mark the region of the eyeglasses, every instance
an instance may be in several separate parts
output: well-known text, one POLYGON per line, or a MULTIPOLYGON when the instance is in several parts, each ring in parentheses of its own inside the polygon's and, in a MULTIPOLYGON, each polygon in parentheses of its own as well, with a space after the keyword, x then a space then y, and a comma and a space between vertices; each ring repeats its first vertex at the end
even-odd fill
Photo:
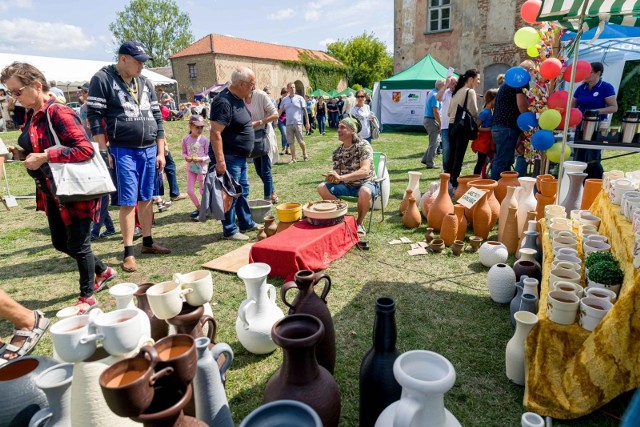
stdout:
POLYGON ((356 98, 367 98, 365 96, 361 95, 360 96, 356 96, 356 98))
POLYGON ((16 96, 18 97, 22 95, 22 91, 27 87, 26 85, 16 90, 7 89, 7 94, 11 96, 16 96))
POLYGON ((256 85, 255 81, 253 82, 248 81, 244 81, 242 82, 247 84, 252 88, 250 89, 254 89, 255 87, 255 83, 256 85))

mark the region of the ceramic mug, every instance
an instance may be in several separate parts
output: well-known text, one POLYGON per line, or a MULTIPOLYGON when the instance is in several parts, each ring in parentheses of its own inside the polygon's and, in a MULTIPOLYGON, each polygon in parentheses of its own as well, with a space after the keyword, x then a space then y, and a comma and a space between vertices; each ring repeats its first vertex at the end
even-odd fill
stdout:
POLYGON ((594 235, 589 235, 584 237, 583 239, 583 243, 585 242, 592 241, 596 241, 604 243, 608 243, 608 238, 605 236, 598 234, 592 234, 594 235))
POLYGON ((638 198, 628 199, 627 202, 625 212, 625 216, 627 220, 632 221, 634 212, 636 209, 640 208, 640 197, 638 198))
MULTIPOLYGON (((90 324, 90 314, 71 317, 59 321, 49 328, 52 339, 55 352, 62 361, 67 362, 80 362, 90 357, 96 351, 96 340, 88 341, 83 340, 84 337, 95 334, 95 326, 90 324)), ((97 310, 91 310, 91 315, 97 314, 97 310)))
POLYGON ((93 340, 102 340, 102 347, 110 354, 116 356, 123 355, 132 351, 137 348, 143 336, 143 330, 140 326, 141 322, 140 316, 144 316, 144 313, 135 308, 127 308, 105 313, 100 313, 91 320, 95 325, 97 330, 96 334, 83 337, 82 340, 86 341, 93 340))
POLYGON ((576 296, 580 298, 583 296, 583 292, 584 288, 580 285, 576 283, 567 281, 556 281, 553 286, 552 290, 557 291, 561 291, 575 294, 576 296))
POLYGON ((579 232, 582 234, 591 234, 596 233, 598 232, 598 228, 591 224, 581 222, 580 224, 579 222, 579 232))
POLYGON ((601 298, 585 297, 580 300, 580 308, 579 323, 581 327, 588 331, 592 331, 596 328, 600 321, 613 306, 610 301, 601 298))
POLYGON ((578 253, 577 249, 569 248, 559 248, 556 250, 554 250, 555 255, 558 255, 562 254, 571 255, 575 257, 578 257, 578 253))
POLYGON ((566 211, 564 206, 560 205, 547 205, 544 210, 546 219, 549 220, 553 218, 565 218, 566 220, 566 211))
POLYGON ((547 313, 550 320, 556 323, 564 325, 569 325, 575 322, 580 300, 578 296, 571 292, 566 292, 557 290, 549 293, 547 303, 547 313))
POLYGON ((575 249, 577 249, 578 245, 578 241, 575 239, 568 237, 555 237, 552 242, 552 247, 554 248, 567 247, 575 249))
POLYGON ((598 251, 605 252, 609 252, 612 247, 608 244, 603 242, 590 240, 583 243, 583 250, 586 258, 589 253, 598 251))
POLYGON ((190 383, 195 377, 197 365, 197 355, 196 351, 195 340, 192 336, 185 334, 176 334, 163 338, 157 342, 153 346, 157 353, 156 369, 162 369, 169 366, 173 369, 173 373, 167 376, 166 381, 180 386, 190 383))
POLYGON ((182 309, 184 297, 185 294, 193 292, 193 289, 182 289, 182 285, 178 284, 173 281, 166 281, 157 284, 147 289, 146 294, 151 309, 157 318, 164 320, 172 318, 179 314, 182 309))
POLYGON ((607 288, 587 287, 585 291, 586 296, 597 298, 602 298, 611 302, 611 303, 615 303, 617 299, 617 296, 615 292, 607 288))
POLYGON ((185 294, 185 298, 188 303, 193 306, 199 306, 209 302, 213 296, 213 284, 211 272, 206 270, 198 270, 186 274, 176 273, 174 275, 174 281, 180 284, 183 289, 192 289, 192 292, 185 294))
POLYGON ((581 266, 583 261, 579 258, 575 256, 562 253, 555 255, 554 261, 565 261, 580 265, 581 266))
POLYGON ((601 218, 596 216, 592 214, 588 211, 587 210, 585 214, 584 211, 580 216, 579 222, 583 224, 593 225, 594 226, 598 229, 600 225, 601 221, 601 218))
POLYGON ((581 275, 574 270, 567 269, 563 268, 557 268, 552 270, 551 271, 549 277, 549 285, 552 289, 556 282, 561 281, 566 281, 575 283, 580 284, 581 279, 581 275))
POLYGON ((557 259, 552 262, 552 270, 558 268, 564 268, 572 270, 580 274, 582 269, 581 264, 564 260, 559 260, 557 259))
POLYGON ((567 230, 564 230, 560 231, 555 234, 555 238, 562 237, 574 239, 578 238, 577 237, 577 233, 567 230))

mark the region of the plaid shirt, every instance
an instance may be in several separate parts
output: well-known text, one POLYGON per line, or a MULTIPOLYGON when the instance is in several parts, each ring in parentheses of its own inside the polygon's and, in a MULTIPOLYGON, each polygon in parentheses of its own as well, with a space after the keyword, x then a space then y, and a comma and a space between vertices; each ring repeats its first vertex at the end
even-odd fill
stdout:
MULTIPOLYGON (((42 153, 48 148, 55 145, 50 132, 47 119, 45 115, 48 107, 51 122, 60 142, 64 147, 48 150, 49 163, 63 163, 80 162, 90 159, 94 153, 94 149, 77 115, 71 108, 51 100, 36 111, 30 110, 27 115, 27 124, 23 132, 27 132, 33 153, 42 153)), ((78 220, 89 218, 96 223, 99 218, 100 199, 84 201, 70 202, 63 205, 54 197, 64 223, 68 225, 78 220)), ((47 211, 45 197, 54 194, 52 190, 53 179, 47 163, 45 163, 34 177, 36 185, 37 210, 47 211)))

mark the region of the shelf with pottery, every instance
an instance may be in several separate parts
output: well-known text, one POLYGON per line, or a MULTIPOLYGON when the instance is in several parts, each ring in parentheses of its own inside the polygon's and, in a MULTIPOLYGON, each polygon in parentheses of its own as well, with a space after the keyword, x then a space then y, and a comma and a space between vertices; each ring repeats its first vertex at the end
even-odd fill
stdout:
MULTIPOLYGON (((524 403, 528 409, 540 414, 562 419, 572 419, 591 413, 617 396, 640 385, 640 366, 632 355, 640 354, 640 341, 636 339, 640 334, 640 326, 634 308, 640 306, 640 271, 632 266, 634 241, 631 225, 620 211, 620 206, 613 205, 605 191, 600 191, 590 208, 592 213, 601 218, 599 232, 608 238, 612 253, 625 273, 624 281, 617 301, 592 333, 575 324, 563 325, 552 322, 548 317, 548 301, 550 270, 554 258, 547 223, 544 219, 540 220, 544 258, 537 326, 533 328, 526 341, 526 383, 524 403)), ((579 241, 578 250, 583 247, 579 241)))

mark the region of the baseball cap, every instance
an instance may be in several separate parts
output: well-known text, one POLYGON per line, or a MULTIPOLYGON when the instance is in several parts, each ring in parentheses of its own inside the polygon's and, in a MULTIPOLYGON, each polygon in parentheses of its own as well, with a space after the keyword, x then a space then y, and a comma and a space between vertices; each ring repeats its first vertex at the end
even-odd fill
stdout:
POLYGON ((85 83, 80 86, 78 86, 78 89, 80 89, 88 92, 89 90, 89 83, 85 83))
POLYGON ((204 126, 205 124, 203 119, 202 116, 198 115, 192 115, 191 117, 190 115, 189 124, 191 125, 200 126, 204 126))
POLYGON ((134 41, 125 41, 120 47, 118 53, 132 56, 136 61, 144 62, 152 58, 148 55, 147 55, 141 43, 134 41))

